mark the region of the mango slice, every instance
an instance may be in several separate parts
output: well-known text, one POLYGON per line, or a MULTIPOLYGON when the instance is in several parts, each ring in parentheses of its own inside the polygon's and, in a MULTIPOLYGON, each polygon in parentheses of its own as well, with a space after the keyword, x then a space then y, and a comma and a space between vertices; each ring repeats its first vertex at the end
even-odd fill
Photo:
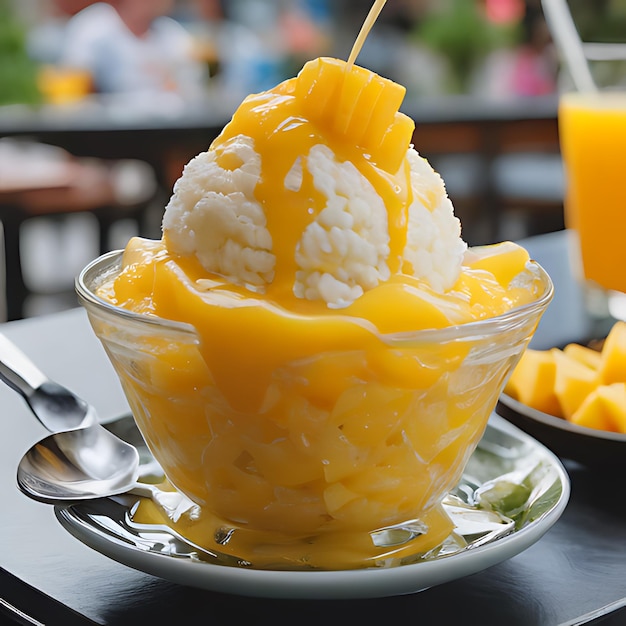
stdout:
POLYGON ((562 415, 567 419, 571 419, 574 414, 592 391, 597 387, 598 375, 597 371, 580 362, 564 351, 553 350, 552 354, 555 361, 555 373, 554 392, 559 403, 562 415))
POLYGON ((609 385, 600 385, 590 394, 571 418, 572 423, 591 428, 616 432, 626 433, 626 383, 614 383, 609 385))
POLYGON ((574 343, 570 343, 563 348, 563 353, 569 357, 590 368, 597 370, 600 368, 602 357, 600 352, 589 347, 574 343))
POLYGON ((561 407, 555 392, 556 363, 554 356, 555 350, 543 351, 527 349, 509 379, 504 391, 521 402, 538 410, 557 416, 561 416, 561 407))
POLYGON ((356 65, 349 66, 344 60, 322 57, 306 63, 297 77, 295 93, 302 103, 304 112, 310 120, 315 122, 328 131, 348 137, 370 154, 372 162, 393 175, 399 170, 411 142, 415 126, 414 121, 398 111, 407 91, 404 87, 371 71, 356 65))
POLYGON ((481 269, 490 272, 496 276, 500 282, 501 286, 507 288, 513 279, 520 274, 530 259, 528 252, 522 247, 510 242, 504 241, 495 246, 487 246, 479 248, 480 254, 469 257, 466 262, 469 267, 473 269, 481 269))
POLYGON ((586 346, 570 343, 561 350, 555 348, 543 351, 527 349, 512 373, 504 391, 524 404, 549 414, 567 419, 573 423, 590 428, 616 432, 626 433, 626 322, 618 321, 613 326, 599 351, 586 346))
POLYGON ((626 322, 618 321, 612 327, 604 343, 602 350, 599 372, 602 383, 607 384, 611 384, 617 382, 626 382, 626 322))

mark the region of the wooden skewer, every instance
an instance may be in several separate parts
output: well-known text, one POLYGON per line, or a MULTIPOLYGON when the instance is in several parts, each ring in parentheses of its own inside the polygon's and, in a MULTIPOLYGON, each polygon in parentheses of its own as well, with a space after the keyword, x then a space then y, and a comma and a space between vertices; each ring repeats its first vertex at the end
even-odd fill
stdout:
POLYGON ((383 8, 386 3, 386 0, 376 0, 370 10, 353 46, 347 64, 346 71, 349 72, 354 64, 362 48, 367 37, 383 8))

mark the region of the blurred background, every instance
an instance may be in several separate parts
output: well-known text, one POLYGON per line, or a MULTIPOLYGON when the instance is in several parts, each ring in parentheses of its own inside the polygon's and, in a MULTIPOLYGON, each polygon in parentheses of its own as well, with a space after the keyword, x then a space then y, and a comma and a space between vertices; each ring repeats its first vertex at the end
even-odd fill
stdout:
MULTIPOLYGON (((371 4, 369 0, 121 0, 98 2, 85 0, 0 0, 0 218, 4 233, 2 319, 17 319, 76 306, 72 280, 82 266, 101 252, 123 246, 133 233, 159 238, 162 210, 185 162, 208 146, 245 95, 263 90, 297 73, 304 62, 319 55, 347 57, 371 4)), ((563 178, 556 117, 558 94, 569 82, 559 65, 543 16, 540 0, 388 0, 357 62, 406 86, 408 92, 402 109, 416 121, 415 146, 444 177, 466 239, 472 245, 563 229, 563 178)), ((626 0, 571 0, 571 7, 584 40, 618 41, 626 31, 626 0)))
MULTIPOLYGON (((494 95, 539 95, 553 91, 555 75, 554 61, 538 0, 389 0, 361 54, 360 63, 407 86, 409 96, 490 91, 494 95)), ((197 88, 208 87, 212 82, 244 94, 264 89, 297 72, 305 60, 323 54, 346 58, 372 2, 365 0, 135 0, 134 5, 145 5, 143 20, 158 19, 165 15, 175 18, 193 37, 193 57, 203 65, 204 72, 196 74, 197 88)), ((11 81, 13 93, 2 93, 3 101, 36 102, 38 95, 34 80, 38 67, 52 65, 57 69, 85 66, 90 52, 80 52, 67 36, 82 38, 71 19, 94 2, 87 0, 1 0, 0 4, 8 18, 3 19, 1 81, 11 81), (5 56, 23 38, 25 49, 19 67, 5 56)), ((86 89, 86 85, 50 85, 50 73, 38 85, 49 99, 71 95, 56 93, 54 89, 86 89)), ((102 78, 104 60, 100 59, 93 89, 101 92, 122 87, 102 78)), ((83 17, 82 45, 97 45, 87 32, 103 14, 93 10, 93 24, 83 17)), ((609 2, 587 0, 590 25, 600 12, 592 9, 609 2)), ((192 77, 179 80, 176 88, 193 90, 192 77)), ((116 0, 108 4, 138 15, 143 9, 123 9, 127 3, 116 0)))

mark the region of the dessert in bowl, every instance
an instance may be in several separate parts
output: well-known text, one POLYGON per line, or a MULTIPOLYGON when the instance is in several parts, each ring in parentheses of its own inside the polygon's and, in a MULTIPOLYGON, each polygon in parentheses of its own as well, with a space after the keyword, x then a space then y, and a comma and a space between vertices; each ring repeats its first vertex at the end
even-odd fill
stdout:
MULTIPOLYGON (((247 97, 211 147, 188 163, 166 208, 161 241, 133 238, 124 251, 111 253, 91 263, 76 281, 79 297, 118 374, 139 428, 171 485, 195 503, 194 509, 166 519, 194 541, 235 555, 257 567, 335 569, 386 565, 439 546, 453 529, 440 503, 454 486, 480 438, 510 372, 523 352, 552 296, 552 281, 522 248, 510 242, 468 250, 441 179, 411 145, 415 124, 399 111, 404 88, 365 69, 334 59, 317 59, 305 65, 300 74, 269 91, 247 97)), ((137 512, 137 520, 156 514, 145 504, 137 512)))

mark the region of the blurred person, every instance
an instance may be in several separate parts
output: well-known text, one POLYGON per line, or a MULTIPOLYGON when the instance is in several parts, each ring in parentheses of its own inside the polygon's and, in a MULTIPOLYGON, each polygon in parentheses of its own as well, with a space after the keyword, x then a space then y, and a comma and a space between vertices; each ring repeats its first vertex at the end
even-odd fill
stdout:
POLYGON ((206 65, 210 79, 220 72, 220 52, 218 43, 220 38, 220 31, 224 28, 225 18, 221 0, 192 0, 182 6, 178 5, 172 15, 178 21, 184 25, 194 38, 195 56, 206 65))
POLYGON ((524 41, 518 48, 511 77, 511 87, 514 94, 523 96, 544 95, 554 93, 556 89, 557 61, 555 56, 549 31, 540 8, 534 8, 529 5, 522 22, 524 33, 524 41))
POLYGON ((332 16, 329 0, 277 0, 270 2, 263 0, 190 0, 176 8, 175 15, 195 37, 197 51, 209 67, 213 86, 229 98, 238 99, 248 94, 268 89, 300 70, 303 63, 310 59, 330 52, 332 16))
POLYGON ((177 17, 194 36, 196 45, 211 71, 211 83, 214 89, 220 90, 222 97, 232 101, 233 107, 248 94, 271 88, 286 77, 284 71, 284 44, 277 32, 279 3, 260 0, 192 0, 183 10, 176 13, 177 17))
POLYGON ((296 74, 308 60, 322 56, 332 56, 333 49, 332 45, 331 20, 330 9, 326 0, 293 0, 283 4, 278 17, 278 29, 277 33, 283 43, 284 65, 284 72, 287 77, 296 74))
POLYGON ((193 40, 189 32, 179 23, 168 16, 174 5, 174 0, 109 0, 109 2, 97 2, 82 10, 69 20, 65 33, 65 39, 60 61, 63 65, 88 70, 91 74, 95 91, 99 93, 168 94, 178 94, 184 96, 195 96, 200 94, 205 86, 206 76, 205 67, 194 58, 193 40))
POLYGON ((555 94, 557 87, 558 63, 548 28, 538 1, 529 0, 526 4, 520 23, 521 38, 518 44, 507 49, 498 50, 490 56, 479 74, 474 87, 476 92, 493 97, 506 97, 514 96, 528 97, 555 94))
POLYGON ((31 57, 36 61, 40 63, 57 65, 60 61, 65 37, 65 31, 69 19, 97 0, 50 0, 38 8, 36 21, 34 18, 28 34, 28 50, 31 57))

